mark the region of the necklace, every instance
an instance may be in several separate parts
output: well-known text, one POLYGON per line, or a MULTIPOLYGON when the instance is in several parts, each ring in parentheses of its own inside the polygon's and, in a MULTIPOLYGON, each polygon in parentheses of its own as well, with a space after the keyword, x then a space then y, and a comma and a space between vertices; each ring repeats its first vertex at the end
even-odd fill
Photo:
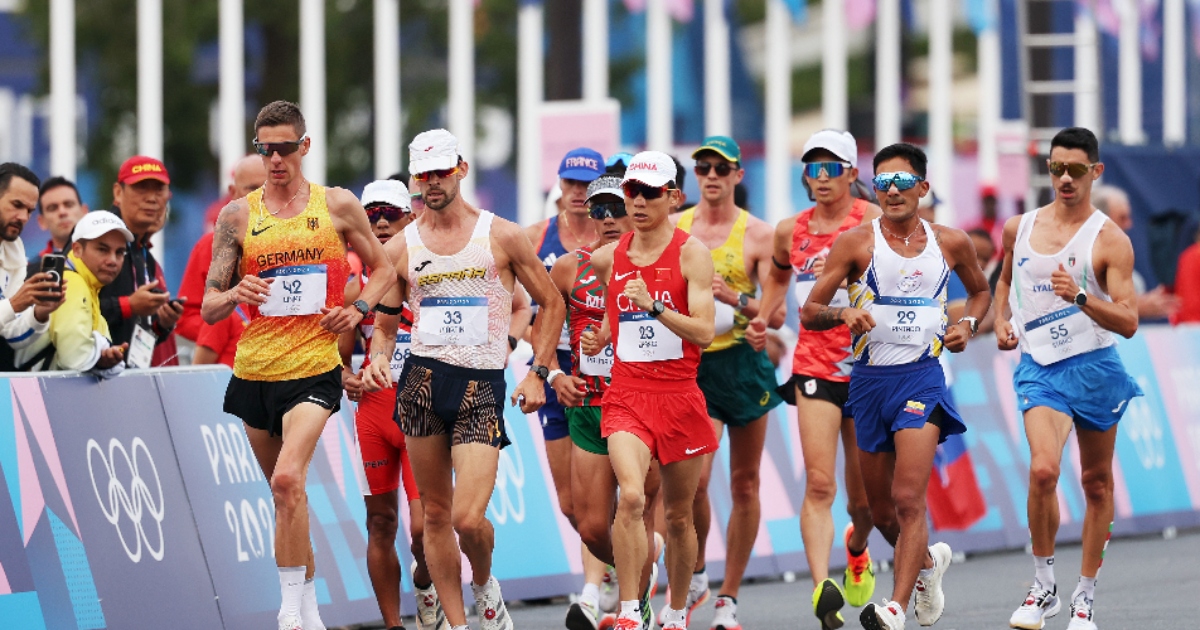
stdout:
MULTIPOLYGON (((576 243, 581 243, 575 231, 570 225, 569 215, 564 211, 559 217, 559 221, 560 229, 565 227, 569 238, 576 243)), ((596 231, 593 225, 593 237, 596 237, 596 231)))
MULTIPOLYGON (((276 216, 280 213, 288 208, 292 202, 296 200, 301 192, 307 188, 307 181, 303 179, 301 185, 291 199, 282 207, 278 210, 272 212, 267 205, 265 190, 265 185, 263 186, 264 194, 262 198, 262 205, 271 216, 276 216)), ((256 222, 256 226, 261 226, 267 216, 260 211, 256 222)))
POLYGON ((880 227, 889 235, 898 240, 903 240, 906 247, 909 246, 909 242, 910 240, 922 226, 920 221, 918 221, 915 227, 907 236, 903 237, 898 236, 886 227, 884 225, 882 221, 880 221, 880 227))

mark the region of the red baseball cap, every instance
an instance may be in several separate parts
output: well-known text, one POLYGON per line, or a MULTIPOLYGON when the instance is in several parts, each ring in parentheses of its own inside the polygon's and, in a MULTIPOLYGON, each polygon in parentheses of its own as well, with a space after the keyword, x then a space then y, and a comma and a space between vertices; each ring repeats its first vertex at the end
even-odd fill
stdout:
POLYGON ((170 181, 167 170, 162 161, 148 156, 133 156, 125 161, 120 168, 118 176, 118 184, 131 184, 148 179, 155 179, 169 185, 170 181))

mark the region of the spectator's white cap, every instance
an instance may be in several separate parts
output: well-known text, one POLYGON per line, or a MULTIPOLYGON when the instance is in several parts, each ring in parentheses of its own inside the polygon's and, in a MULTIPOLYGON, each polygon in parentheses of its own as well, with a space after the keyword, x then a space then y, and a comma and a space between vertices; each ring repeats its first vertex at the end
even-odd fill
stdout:
POLYGON ((420 133, 412 141, 409 146, 409 169, 413 175, 436 170, 448 169, 457 165, 459 159, 458 144, 457 138, 446 129, 436 129, 420 133))
POLYGON ((367 184, 362 193, 361 202, 364 207, 368 207, 378 204, 382 204, 405 210, 411 210, 411 196, 406 186, 401 181, 387 179, 374 181, 367 184))
POLYGON ((99 210, 89 212, 77 222, 71 237, 73 241, 88 240, 94 239, 114 230, 120 231, 128 242, 132 242, 134 238, 133 234, 128 230, 125 223, 116 215, 108 211, 99 210))
POLYGON ((857 169, 858 155, 856 139, 849 132, 830 129, 826 129, 817 132, 811 136, 804 146, 802 156, 802 161, 809 161, 809 153, 815 150, 824 149, 857 169))
POLYGON ((636 181, 654 187, 661 187, 673 182, 677 174, 677 170, 674 160, 666 154, 658 151, 643 151, 633 156, 621 182, 622 186, 629 181, 636 181))

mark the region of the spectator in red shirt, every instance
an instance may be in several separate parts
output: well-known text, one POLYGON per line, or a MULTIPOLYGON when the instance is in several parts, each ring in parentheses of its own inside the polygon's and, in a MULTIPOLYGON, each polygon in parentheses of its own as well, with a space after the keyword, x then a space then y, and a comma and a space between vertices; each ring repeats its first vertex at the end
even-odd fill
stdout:
MULTIPOLYGON (((206 280, 212 257, 212 246, 213 234, 211 229, 195 243, 180 283, 179 296, 187 299, 184 305, 184 311, 175 329, 178 334, 191 341, 198 342, 203 322, 200 316, 200 307, 203 301, 206 280)), ((267 174, 261 157, 255 154, 244 156, 236 163, 233 172, 233 182, 228 186, 227 195, 230 200, 244 197, 264 184, 267 174)), ((232 321, 238 318, 227 318, 232 321)))
POLYGON ((1200 232, 1196 236, 1196 242, 1184 250, 1180 257, 1176 271, 1175 294, 1178 299, 1178 307, 1171 319, 1171 324, 1190 323, 1200 323, 1200 232))
POLYGON ((214 325, 202 323, 196 342, 196 347, 192 362, 197 365, 221 363, 233 368, 237 344, 243 331, 248 324, 249 318, 241 304, 234 311, 234 316, 228 317, 214 325))

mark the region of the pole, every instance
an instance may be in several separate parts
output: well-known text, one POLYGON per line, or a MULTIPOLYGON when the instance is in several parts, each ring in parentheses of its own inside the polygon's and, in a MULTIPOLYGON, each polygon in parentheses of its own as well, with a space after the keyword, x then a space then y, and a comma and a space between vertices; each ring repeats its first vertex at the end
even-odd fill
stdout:
MULTIPOLYGON (((977 37, 979 90, 978 137, 979 180, 981 184, 994 185, 998 182, 999 175, 997 136, 1000 122, 1001 72, 1000 42, 997 25, 994 20, 987 28, 979 33, 977 37)), ((990 15, 997 15, 995 0, 989 0, 990 15)))
POLYGON ((725 15, 724 0, 704 0, 704 57, 705 135, 732 135, 730 64, 730 40, 729 25, 725 15))
POLYGON ((374 81, 375 85, 374 104, 374 158, 376 179, 383 179, 401 170, 402 141, 401 134, 399 16, 399 0, 374 0, 374 81))
POLYGON ((75 68, 75 0, 51 0, 49 8, 50 12, 50 157, 51 175, 58 175, 74 181, 76 177, 76 148, 75 125, 76 116, 75 107, 76 91, 75 68))
POLYGON ((930 0, 929 29, 929 140, 930 154, 929 175, 934 190, 943 201, 936 209, 936 221, 944 225, 955 225, 953 202, 953 167, 954 163, 952 91, 952 56, 953 9, 952 0, 930 0))
POLYGON ((778 61, 767 64, 765 74, 765 148, 766 220, 773 225, 791 213, 791 167, 790 144, 791 109, 791 69, 790 58, 791 14, 783 0, 768 0, 766 19, 766 45, 771 57, 778 61))
POLYGON ((300 103, 306 120, 307 134, 311 139, 311 147, 305 161, 304 168, 308 180, 324 184, 327 178, 326 96, 325 39, 325 8, 323 0, 300 0, 300 103))
POLYGON ((671 151, 673 144, 673 114, 671 64, 672 28, 664 0, 648 0, 646 13, 647 119, 647 149, 665 151, 671 151))
MULTIPOLYGON (((161 0, 137 0, 137 111, 137 153, 163 160, 163 83, 162 10, 161 0)), ((163 233, 159 231, 151 236, 151 242, 161 259, 164 246, 163 233)))
POLYGON ((1120 140, 1124 145, 1136 145, 1145 143, 1145 135, 1143 127, 1142 94, 1142 72, 1140 50, 1138 12, 1133 0, 1114 0, 1120 21, 1118 47, 1118 112, 1119 118, 1118 125, 1120 140))
POLYGON ((1168 146, 1177 146, 1186 143, 1187 110, 1186 23, 1184 8, 1184 0, 1164 0, 1163 13, 1163 143, 1168 146))
MULTIPOLYGON (((609 25, 608 4, 606 0, 584 0, 583 11, 582 45, 583 49, 583 99, 592 102, 604 100, 608 96, 609 72, 608 62, 609 52, 609 25)), ((539 13, 543 10, 539 6, 539 13)))
POLYGON ((219 126, 219 167, 220 181, 227 182, 236 163, 246 152, 245 127, 244 48, 243 0, 220 0, 219 9, 219 100, 218 104, 219 126))
POLYGON ((875 145, 877 150, 901 140, 901 117, 903 105, 901 98, 901 42, 900 37, 901 26, 899 0, 879 0, 876 19, 877 38, 876 59, 876 94, 875 145))
POLYGON ((844 0, 825 0, 822 8, 823 34, 822 59, 822 114, 825 127, 834 129, 848 130, 847 61, 847 51, 845 9, 844 0))
POLYGON ((544 85, 542 48, 543 44, 544 14, 541 2, 521 5, 518 16, 518 223, 524 226, 533 224, 542 218, 543 198, 541 163, 540 107, 543 97, 544 85))
POLYGON ((1097 42, 1097 31, 1094 18, 1089 11, 1077 11, 1075 19, 1076 44, 1074 57, 1075 77, 1075 125, 1091 130, 1099 137, 1103 137, 1100 111, 1099 86, 1100 81, 1099 54, 1097 42))
MULTIPOLYGON (((462 157, 469 163, 474 157, 475 126, 474 107, 474 33, 473 25, 474 9, 472 0, 451 0, 449 6, 449 52, 448 121, 449 131, 457 137, 462 157)), ((465 199, 474 200, 474 177, 468 177, 461 182, 461 188, 465 199)))

